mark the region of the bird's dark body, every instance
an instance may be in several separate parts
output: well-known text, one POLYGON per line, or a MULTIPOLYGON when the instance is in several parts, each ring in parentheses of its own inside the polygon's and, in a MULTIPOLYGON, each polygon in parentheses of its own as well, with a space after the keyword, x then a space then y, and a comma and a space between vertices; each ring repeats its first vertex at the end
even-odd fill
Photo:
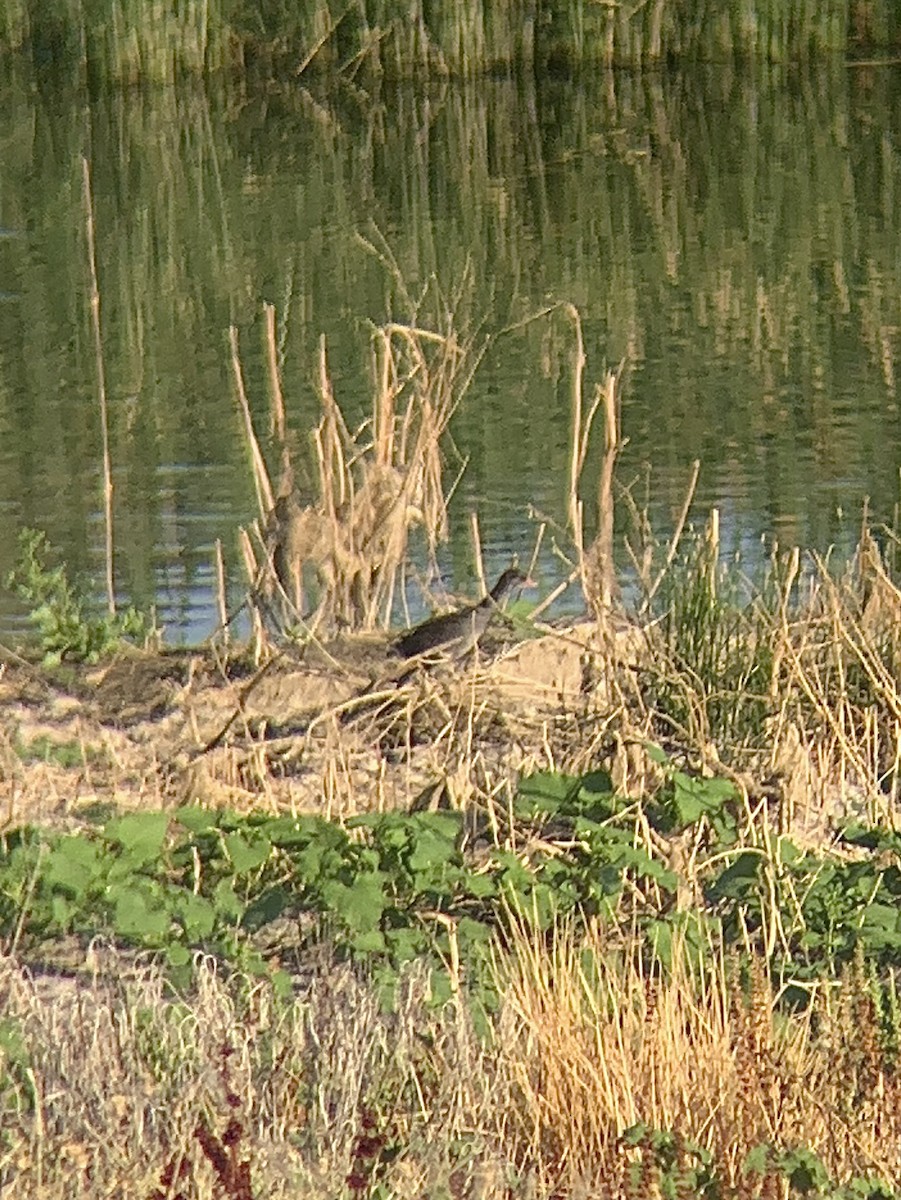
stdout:
POLYGON ((530 585, 531 581, 517 569, 511 567, 502 574, 488 595, 479 603, 467 606, 455 612, 429 618, 399 637, 392 647, 393 654, 407 659, 431 654, 462 658, 474 648, 484 633, 498 605, 507 593, 517 587, 530 585))

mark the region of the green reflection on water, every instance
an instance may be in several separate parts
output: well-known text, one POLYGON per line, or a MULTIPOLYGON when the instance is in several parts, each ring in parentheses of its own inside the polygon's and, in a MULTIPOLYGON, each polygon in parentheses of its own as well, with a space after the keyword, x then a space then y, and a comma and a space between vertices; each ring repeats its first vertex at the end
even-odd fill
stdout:
MULTIPOLYGON (((0 576, 11 567, 18 526, 40 526, 76 570, 100 574, 100 444, 89 320, 80 155, 91 157, 115 485, 117 582, 139 606, 159 597, 170 635, 200 637, 212 626, 211 545, 221 536, 237 587, 236 527, 253 515, 252 484, 234 401, 227 345, 228 324, 239 326, 249 393, 264 433, 267 421, 262 302, 277 305, 285 391, 299 448, 316 416, 317 339, 325 333, 339 401, 357 418, 369 412, 369 323, 408 317, 401 289, 360 240, 384 238, 412 295, 434 277, 450 293, 471 267, 475 282, 459 313, 497 336, 454 423, 456 445, 470 459, 455 505, 448 569, 466 587, 469 508, 479 508, 491 572, 513 551, 527 553, 535 533, 528 506, 564 521, 569 457, 571 325, 560 312, 520 325, 547 304, 572 302, 584 321, 590 383, 624 359, 622 481, 644 489, 663 534, 680 504, 692 459, 703 460, 698 506, 722 505, 725 543, 750 547, 762 532, 820 548, 854 537, 863 496, 888 517, 897 496, 899 428, 897 377, 901 344, 901 72, 834 66, 811 73, 695 70, 688 74, 611 75, 585 82, 437 84, 429 88, 312 90, 293 83, 113 92, 91 101, 12 74, 2 82, 4 122, 0 149, 0 576)), ((12 601, 2 595, 0 626, 12 620, 12 601)))

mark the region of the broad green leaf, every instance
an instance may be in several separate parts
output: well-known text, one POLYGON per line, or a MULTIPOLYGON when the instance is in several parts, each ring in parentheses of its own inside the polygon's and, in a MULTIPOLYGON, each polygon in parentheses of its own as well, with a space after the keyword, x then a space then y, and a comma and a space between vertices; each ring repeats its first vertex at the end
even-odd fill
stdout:
POLYGON ((256 930, 281 916, 291 901, 290 895, 281 887, 274 887, 267 890, 250 904, 245 913, 242 923, 246 929, 256 930))
POLYGON ((224 836, 225 848, 236 874, 245 874, 255 869, 267 860, 272 850, 271 844, 267 837, 260 837, 250 841, 240 833, 231 833, 224 836))
POLYGON ((293 981, 291 975, 283 970, 279 969, 272 972, 270 977, 274 992, 279 999, 284 1000, 290 1000, 293 995, 293 981))
POLYGON ((661 748, 652 743, 645 743, 645 750, 651 761, 663 767, 668 767, 670 763, 669 757, 661 748))
POLYGON ((296 876, 302 884, 313 884, 321 874, 324 857, 335 853, 319 841, 313 841, 303 849, 292 855, 296 876))
POLYGON ((497 890, 497 885, 490 875, 470 871, 466 873, 463 879, 463 886, 467 894, 476 899, 486 898, 495 895, 497 890))
POLYGON ((803 858, 803 852, 788 838, 783 836, 778 839, 777 848, 779 862, 786 865, 797 863, 803 858))
POLYGON ((612 795, 614 790, 610 774, 604 770, 595 770, 582 776, 580 782, 580 792, 591 796, 606 795, 612 795))
POLYGON ((222 879, 217 884, 213 893, 213 898, 216 909, 224 917, 229 920, 236 920, 241 918, 244 912, 245 906, 235 892, 233 883, 231 879, 222 879))
POLYGON ((310 829, 309 825, 302 820, 290 817, 280 817, 269 819, 262 828, 265 835, 274 846, 288 849, 306 845, 312 837, 316 837, 316 832, 310 829))
POLYGON ((626 851, 626 859, 634 868, 640 877, 653 879, 668 890, 675 891, 678 885, 678 877, 661 862, 638 848, 632 848, 631 852, 626 851))
POLYGON ((771 1162, 771 1147, 764 1142, 756 1146, 746 1155, 742 1167, 742 1174, 747 1174, 751 1172, 763 1174, 769 1170, 771 1162))
POLYGON ((45 861, 43 871, 44 882, 51 888, 64 888, 77 897, 81 897, 108 865, 105 855, 98 845, 79 835, 71 835, 60 839, 45 861))
POLYGON ((427 830, 421 832, 418 836, 415 845, 408 858, 408 866, 411 871, 416 872, 431 868, 435 868, 460 857, 454 843, 427 830))
POLYGON ((195 943, 209 937, 213 930, 216 922, 216 908, 206 897, 185 891, 178 897, 176 911, 181 920, 186 936, 190 942, 195 943))
POLYGON ((355 951, 363 954, 383 952, 386 948, 385 937, 379 929, 372 929, 354 935, 350 941, 355 951))
POLYGON ((463 828, 463 814, 456 812, 430 812, 414 814, 410 819, 411 827, 415 830, 421 830, 455 845, 463 828))
POLYGON ((492 934, 490 927, 486 923, 467 917, 462 917, 459 921, 457 927, 458 936, 461 944, 467 947, 478 944, 486 944, 490 941, 492 934))
POLYGON ((503 870, 503 878, 505 883, 520 884, 529 884, 534 881, 534 874, 527 865, 523 863, 519 857, 512 852, 495 847, 492 851, 492 858, 503 870))
POLYGON ((653 920, 648 923, 646 931, 656 958, 660 963, 667 967, 671 964, 672 958, 673 930, 669 923, 664 920, 653 920))
POLYGON ((678 819, 682 825, 693 825, 702 815, 716 813, 727 800, 734 798, 735 794, 734 786, 727 780, 696 777, 678 771, 673 773, 673 803, 678 819))
POLYGON ((148 896, 141 890, 133 888, 126 888, 119 891, 114 898, 114 928, 121 936, 142 940, 157 940, 167 932, 171 923, 170 915, 159 902, 148 896))
POLYGON ((430 992, 427 999, 427 1003, 430 1008, 438 1009, 445 1006, 453 994, 450 977, 445 969, 433 969, 430 975, 430 992))
POLYGON ((158 857, 164 844, 169 822, 168 814, 160 812, 144 812, 140 813, 130 813, 107 822, 104 828, 105 837, 120 844, 131 860, 137 863, 143 863, 158 857))
POLYGON ((579 778, 559 772, 537 772, 520 780, 516 801, 516 807, 530 814, 542 813, 552 815, 558 812, 577 792, 580 785, 579 778))
POLYGON ((172 967, 185 967, 191 960, 191 954, 187 947, 179 943, 172 943, 167 947, 166 954, 167 963, 172 967))
POLYGON ((722 872, 709 889, 711 896, 715 899, 731 899, 742 900, 756 887, 761 859, 757 853, 744 852, 739 854, 733 863, 722 872))
POLYGON ((77 911, 76 907, 68 897, 61 893, 57 893, 52 897, 51 904, 51 910, 54 921, 63 929, 68 929, 70 922, 77 911))
POLYGON ((896 932, 898 927, 899 912, 895 906, 877 902, 873 902, 868 905, 863 914, 863 926, 870 930, 882 930, 886 932, 896 932))
POLYGON ((371 812, 369 813, 362 813, 353 815, 346 820, 346 825, 348 829, 366 828, 371 829, 377 829, 381 827, 387 827, 389 823, 388 818, 392 817, 396 818, 398 814, 390 814, 371 812))
POLYGON ((394 961, 399 964, 421 957, 425 949, 425 935, 420 928, 402 927, 386 931, 385 940, 394 961))
POLYGON ((378 928, 386 905, 384 890, 385 876, 378 871, 359 876, 350 887, 337 879, 328 880, 321 888, 322 897, 329 909, 355 933, 362 933, 378 928))
POLYGON ((196 805, 184 805, 175 810, 174 817, 188 831, 195 834, 205 832, 219 827, 220 814, 216 811, 209 810, 196 805))
POLYGON ((389 964, 383 963, 372 972, 372 986, 374 987, 381 1011, 386 1014, 396 1011, 398 976, 397 970, 389 964))

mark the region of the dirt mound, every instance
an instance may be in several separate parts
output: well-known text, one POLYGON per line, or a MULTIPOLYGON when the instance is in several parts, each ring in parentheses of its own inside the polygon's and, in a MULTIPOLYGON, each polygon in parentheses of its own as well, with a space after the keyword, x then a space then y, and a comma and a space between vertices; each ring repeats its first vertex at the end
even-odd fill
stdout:
POLYGON ((443 803, 461 804, 539 760, 564 730, 581 721, 599 720, 605 701, 597 626, 585 623, 512 644, 496 636, 468 663, 417 669, 388 658, 384 640, 350 637, 326 646, 281 652, 261 668, 237 656, 224 661, 208 651, 127 652, 104 666, 47 673, 11 657, 0 676, 0 759, 5 795, 0 819, 6 828, 28 822, 66 826, 119 809, 174 806, 186 802, 288 811, 321 811, 330 815, 417 805, 425 794, 440 793, 443 803))

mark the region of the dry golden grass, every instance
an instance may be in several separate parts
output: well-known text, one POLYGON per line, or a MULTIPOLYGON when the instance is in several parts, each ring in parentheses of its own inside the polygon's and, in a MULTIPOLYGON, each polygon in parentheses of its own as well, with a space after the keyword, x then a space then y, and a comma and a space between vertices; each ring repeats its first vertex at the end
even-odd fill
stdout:
POLYGON ((708 1150, 721 1187, 736 1198, 784 1194, 778 1170, 768 1179, 742 1171, 748 1153, 760 1144, 811 1149, 836 1179, 868 1174, 892 1180, 901 1173, 899 1081, 869 986, 853 969, 839 985, 820 989, 805 1014, 780 1014, 760 961, 742 983, 735 965, 714 952, 703 971, 678 952, 672 972, 646 963, 635 940, 616 939, 598 926, 541 939, 515 930, 495 959, 502 1002, 490 1041, 477 1037, 463 1000, 430 1009, 428 974, 415 968, 407 975, 395 1013, 385 1015, 365 978, 322 957, 307 964, 292 1003, 275 1001, 267 985, 225 978, 212 960, 201 961, 192 996, 173 1000, 157 970, 92 950, 93 976, 63 978, 26 971, 9 958, 0 964, 2 1010, 0 1178, 16 1197, 166 1196, 165 1181, 174 1178, 185 1197, 340 1196, 355 1173, 363 1196, 378 1184, 399 1200, 427 1195, 569 1197, 654 1195, 669 1170, 653 1153, 650 1130, 674 1133, 688 1162, 692 1143, 708 1150), (214 1167, 218 1143, 250 1190, 223 1190, 214 1167), (650 1131, 634 1145, 623 1143, 623 1131, 640 1123, 650 1131))
POLYGON ((778 1013, 762 959, 752 959, 751 978, 741 984, 737 967, 712 948, 705 966, 689 966, 687 956, 678 953, 672 972, 649 966, 638 943, 622 943, 599 925, 582 935, 560 937, 552 947, 521 934, 501 969, 506 980, 507 1016, 519 1015, 519 1037, 502 1047, 520 1095, 521 1135, 527 1139, 531 1160, 558 1158, 568 1189, 589 1178, 612 1196, 627 1195, 628 1159, 620 1140, 623 1130, 640 1123, 652 1130, 666 1130, 711 1152, 721 1182, 739 1196, 759 1195, 760 1179, 749 1180, 742 1171, 748 1153, 760 1144, 813 1149, 836 1179, 868 1173, 895 1180, 901 1170, 897 1139, 899 1084, 894 1063, 868 983, 852 969, 840 984, 823 984, 805 1014, 778 1013))

